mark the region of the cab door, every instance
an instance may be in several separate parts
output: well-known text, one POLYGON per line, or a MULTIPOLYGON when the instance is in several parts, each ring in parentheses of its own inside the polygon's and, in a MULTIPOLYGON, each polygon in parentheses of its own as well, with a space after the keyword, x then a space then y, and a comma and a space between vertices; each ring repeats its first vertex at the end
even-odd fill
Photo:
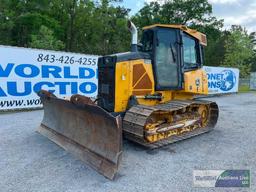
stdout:
POLYGON ((179 34, 179 30, 170 28, 157 28, 155 31, 155 35, 154 58, 153 62, 155 79, 155 85, 156 90, 177 90, 182 89, 182 85, 181 81, 182 79, 181 75, 180 58, 180 49, 178 41, 179 34))

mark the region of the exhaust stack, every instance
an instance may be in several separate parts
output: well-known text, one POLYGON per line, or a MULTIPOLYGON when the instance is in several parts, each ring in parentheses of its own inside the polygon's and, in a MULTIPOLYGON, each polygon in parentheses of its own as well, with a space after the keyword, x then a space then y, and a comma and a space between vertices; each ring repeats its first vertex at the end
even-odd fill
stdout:
POLYGON ((138 32, 136 27, 129 19, 128 24, 128 28, 132 35, 131 46, 131 52, 137 52, 138 50, 137 46, 138 42, 138 32))

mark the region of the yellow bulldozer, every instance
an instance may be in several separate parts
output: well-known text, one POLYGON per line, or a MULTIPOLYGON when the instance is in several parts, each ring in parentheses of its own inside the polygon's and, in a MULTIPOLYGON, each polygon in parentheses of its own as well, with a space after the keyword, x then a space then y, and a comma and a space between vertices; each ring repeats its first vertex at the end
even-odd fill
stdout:
POLYGON ((42 90, 38 93, 43 103, 44 109, 44 117, 38 131, 95 169, 109 179, 114 179, 120 164, 122 152, 122 137, 126 138, 149 148, 155 148, 207 132, 213 129, 217 122, 219 110, 216 103, 210 101, 195 99, 195 95, 208 94, 208 84, 206 72, 202 68, 204 60, 204 48, 207 44, 206 36, 198 31, 190 29, 183 25, 169 25, 157 24, 144 27, 140 44, 137 40, 137 27, 129 20, 128 27, 132 35, 131 52, 120 53, 99 57, 98 64, 98 96, 96 100, 80 95, 74 95, 68 100, 58 98, 50 92, 42 90))

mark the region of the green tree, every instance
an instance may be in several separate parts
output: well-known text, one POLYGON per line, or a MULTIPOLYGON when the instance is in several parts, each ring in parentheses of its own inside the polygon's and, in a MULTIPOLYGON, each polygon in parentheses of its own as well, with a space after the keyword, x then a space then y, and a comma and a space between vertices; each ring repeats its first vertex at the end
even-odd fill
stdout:
POLYGON ((57 20, 56 20, 48 15, 47 13, 51 0, 32 0, 28 1, 12 0, 0 0, 0 34, 6 36, 5 38, 1 38, 0 42, 3 42, 3 44, 15 45, 18 46, 27 47, 31 39, 31 35, 37 34, 39 30, 41 25, 45 25, 46 26, 53 31, 55 36, 61 35, 62 29, 57 20))
POLYGON ((230 35, 228 37, 225 42, 225 49, 226 49, 223 62, 222 65, 228 67, 234 67, 239 69, 240 71, 240 76, 243 77, 247 77, 249 74, 251 70, 251 64, 252 66, 251 60, 253 56, 253 45, 249 36, 245 30, 241 26, 237 26, 233 25, 230 31, 230 35))
POLYGON ((15 21, 15 26, 13 29, 13 38, 18 46, 27 47, 29 43, 31 40, 31 35, 35 35, 39 32, 41 25, 45 26, 50 29, 54 32, 56 36, 61 32, 61 28, 57 21, 53 18, 49 17, 49 16, 38 13, 27 13, 19 16, 15 21))
POLYGON ((12 31, 15 24, 13 19, 15 16, 16 9, 10 9, 10 1, 6 0, 0 0, 0 44, 7 45, 11 45, 15 44, 13 40, 12 31))
POLYGON ((251 32, 249 36, 250 39, 252 44, 253 44, 253 52, 254 50, 253 56, 250 61, 251 65, 251 70, 252 72, 256 72, 256 32, 251 32))
POLYGON ((97 5, 95 10, 92 16, 91 30, 88 35, 90 38, 91 45, 93 45, 92 50, 98 54, 111 54, 117 52, 128 51, 130 40, 130 34, 127 29, 126 25, 128 18, 128 14, 129 10, 121 7, 114 7, 110 5, 108 0, 101 0, 101 3, 97 5))
POLYGON ((152 2, 149 4, 146 3, 145 6, 132 18, 136 21, 137 25, 141 27, 157 23, 168 24, 181 24, 185 25, 198 24, 208 23, 214 19, 211 15, 212 11, 212 7, 207 0, 170 0, 166 1, 161 5, 157 2, 152 2))
POLYGON ((133 19, 140 29, 145 26, 157 23, 168 24, 183 24, 195 29, 206 34, 208 40, 208 45, 205 49, 205 65, 216 66, 220 65, 223 60, 224 56, 224 47, 223 38, 225 38, 225 34, 222 34, 221 27, 222 29, 224 20, 219 20, 212 16, 212 7, 207 0, 170 0, 163 3, 162 5, 157 2, 151 2, 150 4, 146 4, 133 18, 133 19))
POLYGON ((57 50, 63 50, 65 46, 63 42, 59 40, 57 40, 54 36, 54 35, 53 31, 47 28, 46 26, 42 25, 40 28, 39 33, 36 35, 31 35, 31 42, 29 43, 29 47, 34 48, 44 49, 57 50))
MULTIPOLYGON (((123 52, 129 50, 131 36, 126 27, 126 23, 129 17, 129 9, 123 7, 120 0, 28 0, 0 0, 0 44, 26 47, 30 46, 40 48, 62 50, 64 44, 64 50, 68 51, 102 55, 118 52, 123 52)), ((183 24, 202 32, 207 35, 208 45, 205 49, 205 65, 219 66, 221 64, 228 65, 228 58, 232 58, 231 52, 240 52, 240 46, 234 47, 232 51, 229 45, 234 35, 232 31, 222 31, 223 24, 223 20, 216 19, 212 14, 212 7, 207 0, 166 0, 162 5, 156 1, 147 4, 136 14, 132 18, 141 33, 142 27, 156 23, 171 24, 183 24)), ((256 70, 256 57, 255 54, 251 57, 241 57, 244 63, 248 63, 252 66, 252 70, 256 70)), ((251 42, 255 42, 255 34, 250 34, 251 42)))
POLYGON ((224 42, 227 36, 226 32, 221 30, 223 26, 223 20, 218 20, 214 17, 211 16, 208 20, 207 23, 194 23, 189 27, 194 28, 203 33, 206 34, 207 38, 207 45, 205 48, 205 61, 204 65, 211 66, 219 66, 223 60, 225 51, 224 42))
POLYGON ((88 54, 99 54, 99 55, 112 53, 126 50, 129 44, 126 26, 126 22, 128 18, 129 10, 123 7, 112 5, 118 0, 103 0, 95 1, 89 0, 85 1, 69 0, 56 0, 51 3, 51 7, 49 13, 52 17, 59 21, 64 30, 62 41, 65 42, 65 50, 70 51, 87 53, 88 54))

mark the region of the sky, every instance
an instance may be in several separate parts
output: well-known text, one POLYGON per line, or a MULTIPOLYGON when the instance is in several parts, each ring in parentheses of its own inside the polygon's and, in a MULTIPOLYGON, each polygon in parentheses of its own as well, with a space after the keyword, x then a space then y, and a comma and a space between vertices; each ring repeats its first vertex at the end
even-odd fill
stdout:
MULTIPOLYGON (((208 0, 208 2, 212 4, 213 8, 213 16, 215 16, 219 19, 224 19, 224 28, 222 29, 229 29, 231 25, 236 24, 241 25, 247 29, 249 33, 250 32, 256 31, 256 0, 208 0)), ((158 1, 156 0, 123 0, 123 5, 126 7, 131 9, 131 14, 133 14, 139 11, 143 6, 145 2, 156 1, 158 1)))

